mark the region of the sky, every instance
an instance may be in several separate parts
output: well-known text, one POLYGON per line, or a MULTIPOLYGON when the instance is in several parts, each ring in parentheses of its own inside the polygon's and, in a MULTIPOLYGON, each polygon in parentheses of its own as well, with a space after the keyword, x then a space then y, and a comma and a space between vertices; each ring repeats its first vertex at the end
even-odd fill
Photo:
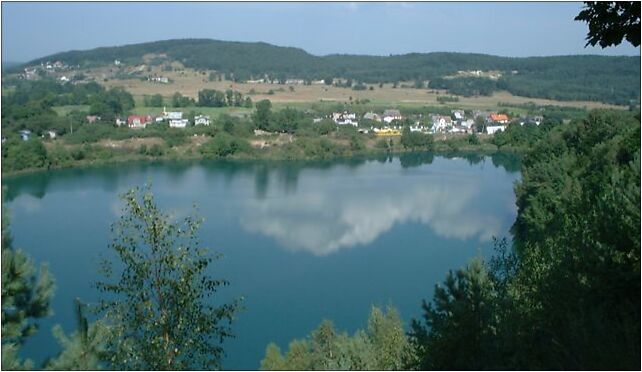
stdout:
POLYGON ((111 2, 2 2, 2 62, 24 62, 58 52, 180 38, 205 38, 234 41, 261 41, 276 45, 299 47, 314 55, 345 54, 389 55, 416 52, 469 52, 514 57, 583 54, 618 55, 640 55, 640 48, 634 48, 625 41, 620 46, 603 49, 598 47, 584 47, 588 24, 572 20, 582 8, 581 2, 543 2, 537 3, 475 2, 425 3, 403 2, 341 2, 325 3, 315 2, 245 3, 111 2))

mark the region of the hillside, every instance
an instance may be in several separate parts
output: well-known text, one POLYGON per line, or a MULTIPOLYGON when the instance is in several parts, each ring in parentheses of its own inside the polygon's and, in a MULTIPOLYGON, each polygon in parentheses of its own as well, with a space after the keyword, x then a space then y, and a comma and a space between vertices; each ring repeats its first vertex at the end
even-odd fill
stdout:
POLYGON ((155 55, 149 64, 161 64, 177 60, 187 67, 202 70, 214 70, 234 76, 237 81, 262 78, 266 75, 274 79, 294 78, 316 80, 331 77, 347 78, 368 83, 403 81, 431 81, 431 88, 447 89, 458 95, 487 95, 498 90, 506 90, 514 94, 529 97, 562 100, 590 100, 625 105, 639 101, 640 57, 566 56, 515 58, 476 54, 450 53, 416 53, 390 56, 340 55, 314 56, 301 49, 275 46, 265 43, 232 42, 203 39, 181 39, 59 53, 34 60, 25 65, 30 65, 59 60, 71 65, 90 67, 112 64, 116 58, 127 64, 143 64, 144 56, 155 55), (465 76, 461 72, 498 71, 497 79, 465 76))

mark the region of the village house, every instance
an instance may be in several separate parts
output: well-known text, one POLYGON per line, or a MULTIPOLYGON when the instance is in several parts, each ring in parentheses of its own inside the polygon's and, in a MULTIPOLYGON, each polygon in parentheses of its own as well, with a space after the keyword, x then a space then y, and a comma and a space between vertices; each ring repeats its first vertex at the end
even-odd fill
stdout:
POLYGON ((543 120, 543 117, 541 116, 533 116, 529 117, 524 117, 520 118, 519 123, 520 125, 529 124, 540 125, 543 120))
POLYGON ((117 59, 115 61, 114 59, 114 64, 115 66, 119 66, 121 63, 121 61, 117 59))
POLYGON ((67 76, 63 76, 58 79, 62 82, 69 82, 70 80, 67 76))
POLYGON ((194 117, 194 125, 204 125, 209 126, 210 124, 210 117, 205 115, 198 115, 194 117))
POLYGON ((499 114, 491 113, 489 116, 490 122, 494 124, 507 124, 509 121, 509 119, 507 115, 503 114, 499 114))
POLYGON ((56 138, 57 135, 55 131, 52 131, 51 130, 43 132, 42 136, 43 138, 48 137, 49 139, 53 139, 56 138))
POLYGON ((410 126, 409 128, 410 132, 427 132, 427 128, 418 121, 414 123, 416 124, 410 126))
POLYGON ((181 112, 167 112, 165 106, 162 113, 162 119, 165 120, 178 120, 182 119, 183 115, 183 113, 181 112))
POLYGON ((465 119, 467 120, 462 120, 460 123, 461 127, 465 128, 468 130, 472 130, 472 129, 475 124, 474 120, 472 119, 465 119))
POLYGON ((452 117, 459 123, 464 120, 465 120, 465 114, 464 110, 452 110, 451 113, 452 113, 452 117))
POLYGON ((501 131, 501 132, 505 131, 506 127, 506 125, 489 125, 487 126, 486 127, 486 133, 489 134, 493 135, 496 133, 501 131))
POLYGON ((127 120, 127 124, 129 128, 134 129, 139 129, 144 128, 149 124, 152 122, 152 118, 150 115, 144 116, 134 115, 130 115, 127 120))
POLYGON ((185 128, 189 123, 188 119, 173 119, 169 121, 169 127, 172 128, 185 128))
POLYGON ((345 111, 341 113, 336 112, 332 114, 332 120, 338 125, 349 125, 358 126, 358 122, 356 120, 356 114, 354 113, 350 113, 346 111, 345 111))
POLYGON ((125 124, 127 123, 126 120, 123 119, 119 117, 118 116, 115 120, 116 126, 117 126, 121 127, 120 126, 125 124))
POLYGON ((449 116, 435 115, 431 115, 430 118, 432 123, 432 127, 431 130, 433 133, 442 132, 446 132, 453 124, 452 120, 449 116))
POLYGON ((372 112, 367 112, 363 117, 363 119, 370 120, 378 122, 381 122, 382 120, 381 116, 376 113, 372 112))
POLYGON ((389 109, 384 111, 383 116, 383 121, 389 124, 390 123, 395 120, 402 120, 403 118, 401 115, 400 111, 395 109, 389 109))
POLYGON ((19 133, 20 136, 23 141, 28 141, 30 137, 31 133, 31 131, 27 130, 23 130, 19 131, 19 133))
MULTIPOLYGON (((86 119, 87 123, 94 123, 101 120, 101 117, 96 115, 87 115, 85 119, 86 119)), ((118 123, 117 124, 118 126, 118 123)))

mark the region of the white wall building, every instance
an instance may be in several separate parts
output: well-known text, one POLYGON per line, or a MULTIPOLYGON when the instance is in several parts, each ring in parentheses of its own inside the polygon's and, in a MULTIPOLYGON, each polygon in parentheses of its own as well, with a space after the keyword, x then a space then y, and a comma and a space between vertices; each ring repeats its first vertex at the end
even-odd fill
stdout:
POLYGON ((201 115, 196 115, 194 119, 194 124, 197 125, 204 125, 209 126, 210 124, 210 118, 209 116, 201 115))
POLYGON ((490 126, 486 126, 486 132, 491 135, 496 133, 497 132, 501 131, 503 132, 506 128, 506 126, 502 125, 497 126, 493 126, 489 125, 490 126))
POLYGON ((169 127, 172 128, 185 128, 189 123, 188 119, 171 119, 169 122, 169 127))
POLYGON ((333 113, 332 116, 332 120, 338 125, 349 125, 358 126, 358 123, 356 119, 356 114, 345 111, 346 112, 340 113, 333 113))

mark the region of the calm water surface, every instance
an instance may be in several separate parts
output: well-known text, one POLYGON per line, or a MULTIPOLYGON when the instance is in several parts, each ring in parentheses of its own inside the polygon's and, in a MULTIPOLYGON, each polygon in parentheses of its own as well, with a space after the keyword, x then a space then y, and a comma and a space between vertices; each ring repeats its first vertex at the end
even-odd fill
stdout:
POLYGON ((435 283, 444 279, 449 269, 459 268, 473 257, 492 254, 492 236, 506 237, 516 214, 513 184, 519 177, 519 161, 509 156, 447 158, 423 154, 387 158, 320 162, 231 162, 211 161, 121 165, 90 169, 71 169, 5 179, 14 245, 26 251, 38 262, 48 262, 58 287, 53 303, 54 315, 41 322, 40 331, 26 344, 22 354, 40 362, 60 350, 49 330, 58 322, 67 332, 74 330, 73 299, 78 297, 90 303, 98 297, 92 286, 101 254, 106 253, 110 239, 109 227, 118 217, 123 206, 117 195, 151 180, 158 203, 178 219, 189 214, 194 203, 205 221, 199 234, 206 245, 225 255, 211 267, 213 275, 227 278, 232 284, 221 292, 222 300, 243 296, 245 308, 233 326, 237 338, 225 342, 224 369, 257 369, 268 342, 275 341, 283 350, 291 339, 304 337, 325 318, 333 320, 337 328, 351 332, 364 327, 371 305, 397 306, 405 322, 420 315, 420 300, 431 297, 435 283))

